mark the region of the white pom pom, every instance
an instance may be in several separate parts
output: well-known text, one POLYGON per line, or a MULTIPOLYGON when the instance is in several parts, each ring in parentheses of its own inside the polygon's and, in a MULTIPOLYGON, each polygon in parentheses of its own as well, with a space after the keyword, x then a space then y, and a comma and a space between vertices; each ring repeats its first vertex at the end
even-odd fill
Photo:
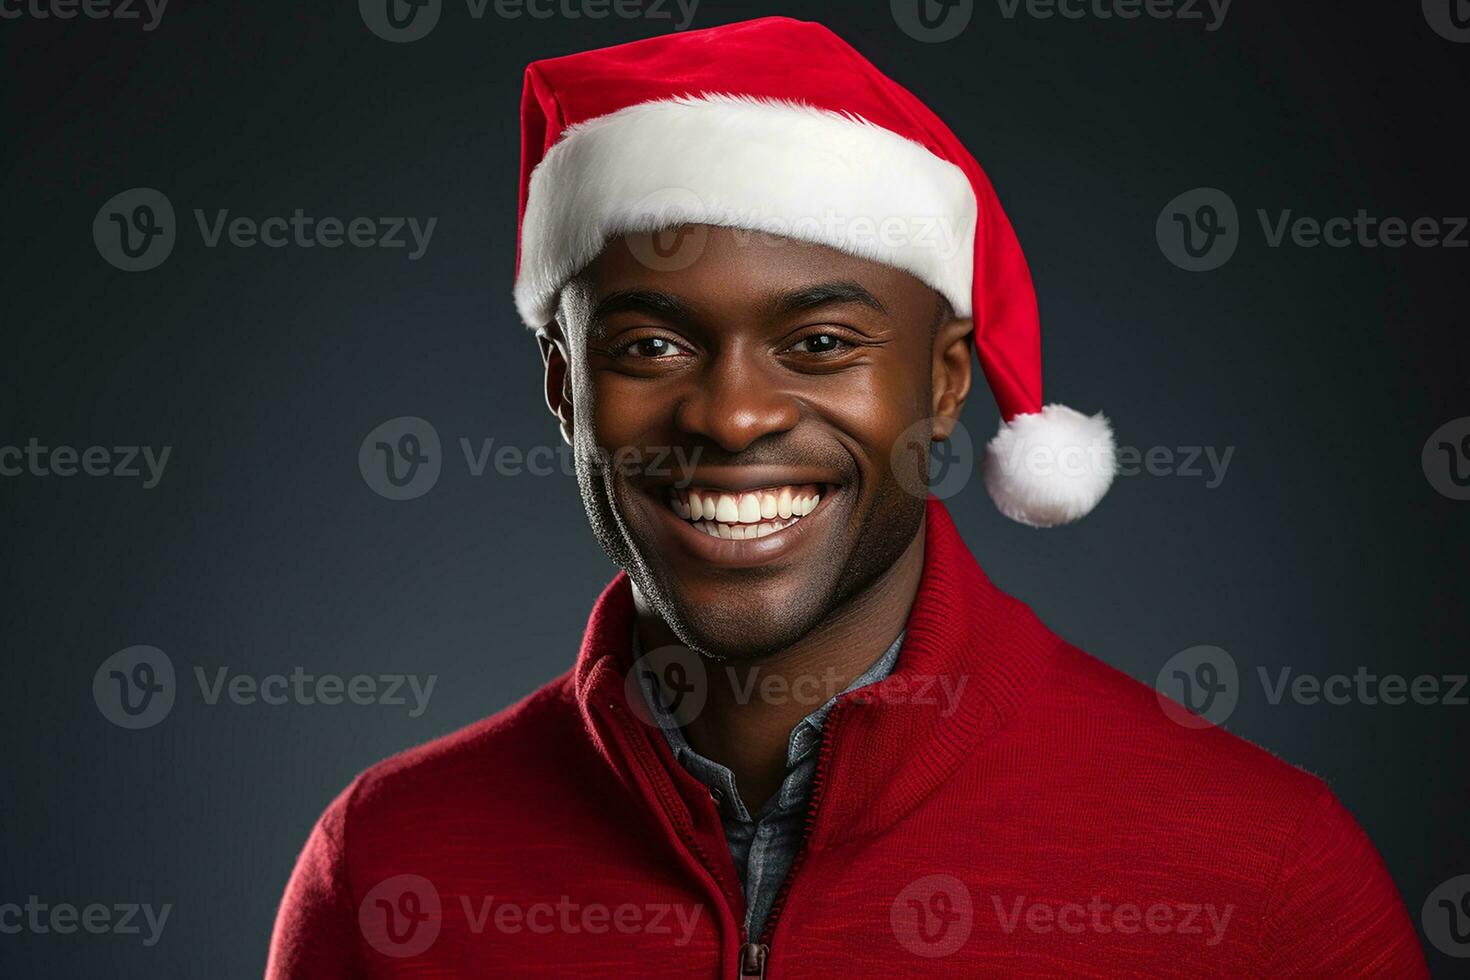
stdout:
POLYGON ((987 490, 1000 511, 1013 520, 1035 527, 1052 527, 1073 521, 1089 513, 1109 490, 1116 468, 1114 439, 1109 422, 1101 413, 1090 417, 1060 404, 1051 404, 1036 413, 1018 415, 1008 424, 1004 422, 988 446, 982 470, 987 490))

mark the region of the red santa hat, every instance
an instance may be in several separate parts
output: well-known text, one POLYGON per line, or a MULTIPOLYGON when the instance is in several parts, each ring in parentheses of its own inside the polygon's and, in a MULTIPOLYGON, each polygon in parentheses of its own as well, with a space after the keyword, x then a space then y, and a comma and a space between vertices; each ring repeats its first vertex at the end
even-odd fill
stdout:
POLYGON ((987 489, 1003 514, 1032 526, 1051 526, 1075 520, 1093 509, 1112 483, 1114 444, 1107 419, 1043 401, 1040 332, 1034 288, 1017 239, 983 171, 951 131, 923 104, 822 25, 772 17, 538 61, 527 67, 521 114, 520 230, 515 302, 526 325, 539 330, 553 319, 559 291, 615 237, 689 224, 735 227, 809 241, 906 270, 944 296, 959 317, 974 317, 976 351, 1003 420, 982 464, 987 489))

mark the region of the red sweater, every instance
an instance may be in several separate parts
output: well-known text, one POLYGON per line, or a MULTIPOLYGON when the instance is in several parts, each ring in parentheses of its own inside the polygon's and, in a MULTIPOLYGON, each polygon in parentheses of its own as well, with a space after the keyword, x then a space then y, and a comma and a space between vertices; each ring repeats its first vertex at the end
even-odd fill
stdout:
POLYGON ((328 807, 310 836, 284 896, 271 947, 268 978, 606 976, 774 977, 1041 975, 1100 976, 1427 976, 1417 937, 1381 860, 1358 825, 1322 782, 1220 729, 1191 730, 1168 719, 1152 691, 1054 636, 1023 604, 995 589, 971 557, 942 505, 930 500, 924 572, 895 673, 839 702, 827 721, 804 844, 762 938, 741 935, 744 901, 709 791, 675 763, 663 736, 630 711, 625 689, 633 611, 628 580, 620 574, 597 600, 574 669, 492 718, 376 765, 361 775, 328 807))

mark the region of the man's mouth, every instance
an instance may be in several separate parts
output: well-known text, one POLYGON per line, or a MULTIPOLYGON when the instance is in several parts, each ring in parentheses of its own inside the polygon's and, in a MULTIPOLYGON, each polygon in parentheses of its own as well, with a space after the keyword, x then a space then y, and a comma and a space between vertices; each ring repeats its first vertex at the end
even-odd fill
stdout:
POLYGON ((726 539, 741 540, 764 537, 794 525, 817 507, 826 489, 821 483, 777 486, 737 492, 695 487, 669 489, 665 502, 676 515, 709 536, 726 539))

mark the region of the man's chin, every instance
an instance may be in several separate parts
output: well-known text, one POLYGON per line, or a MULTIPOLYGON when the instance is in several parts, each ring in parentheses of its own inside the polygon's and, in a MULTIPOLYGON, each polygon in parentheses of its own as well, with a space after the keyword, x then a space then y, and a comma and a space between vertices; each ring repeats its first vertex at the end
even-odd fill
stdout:
POLYGON ((780 601, 768 594, 754 601, 714 604, 690 598, 676 598, 667 605, 663 618, 685 646, 705 658, 717 661, 753 661, 780 654, 795 645, 823 620, 824 610, 810 601, 780 601))

